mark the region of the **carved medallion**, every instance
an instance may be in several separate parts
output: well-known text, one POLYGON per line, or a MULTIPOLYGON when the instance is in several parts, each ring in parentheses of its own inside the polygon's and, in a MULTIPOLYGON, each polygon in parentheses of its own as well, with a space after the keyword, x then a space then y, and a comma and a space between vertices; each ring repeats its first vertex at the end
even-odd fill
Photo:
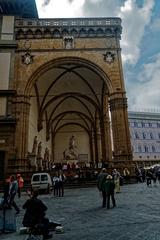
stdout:
POLYGON ((103 54, 104 58, 104 61, 110 64, 111 63, 113 63, 115 58, 115 54, 111 52, 105 52, 107 53, 103 54))
POLYGON ((28 65, 33 63, 33 55, 32 55, 28 52, 26 52, 25 55, 22 56, 22 63, 28 65))
POLYGON ((64 44, 64 48, 66 49, 70 49, 74 48, 74 40, 73 36, 65 36, 63 39, 64 44))

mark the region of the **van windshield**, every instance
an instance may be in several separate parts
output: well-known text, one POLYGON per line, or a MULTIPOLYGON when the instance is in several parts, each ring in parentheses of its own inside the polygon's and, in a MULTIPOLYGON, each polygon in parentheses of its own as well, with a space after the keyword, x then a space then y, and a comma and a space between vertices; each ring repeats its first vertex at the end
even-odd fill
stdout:
POLYGON ((36 181, 34 182, 39 181, 40 181, 40 176, 38 175, 34 175, 33 177, 33 181, 36 181))

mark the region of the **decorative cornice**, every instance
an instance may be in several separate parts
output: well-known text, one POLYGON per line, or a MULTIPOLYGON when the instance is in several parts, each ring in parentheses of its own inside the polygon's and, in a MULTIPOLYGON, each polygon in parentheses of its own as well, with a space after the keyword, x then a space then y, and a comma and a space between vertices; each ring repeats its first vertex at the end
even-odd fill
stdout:
POLYGON ((63 38, 66 36, 71 36, 75 38, 77 37, 80 38, 94 38, 111 37, 115 37, 119 39, 121 38, 122 29, 121 24, 121 19, 119 18, 74 18, 72 19, 39 19, 35 20, 31 19, 18 19, 15 21, 15 25, 16 39, 24 39, 27 37, 30 39, 34 38, 38 39, 45 38, 63 38))

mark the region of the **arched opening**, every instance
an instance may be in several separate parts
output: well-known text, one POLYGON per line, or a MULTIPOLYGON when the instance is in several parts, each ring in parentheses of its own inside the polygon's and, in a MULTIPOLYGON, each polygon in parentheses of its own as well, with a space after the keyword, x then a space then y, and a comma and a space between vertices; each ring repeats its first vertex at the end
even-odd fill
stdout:
MULTIPOLYGON (((112 91, 112 85, 109 79, 104 72, 92 63, 82 59, 76 58, 63 58, 48 63, 35 72, 29 81, 25 90, 25 94, 30 97, 29 129, 28 134, 28 152, 32 154, 33 146, 33 141, 36 135, 37 136, 38 144, 41 143, 41 152, 39 156, 41 164, 42 166, 45 156, 45 149, 49 149, 49 163, 46 165, 49 166, 56 162, 61 162, 73 160, 85 162, 87 164, 91 163, 96 166, 100 163, 110 161, 112 157, 110 129, 109 111, 108 102, 109 96, 112 91), (69 143, 73 136, 76 143, 74 149, 71 149, 69 143)), ((38 146, 36 154, 38 154, 38 146)))

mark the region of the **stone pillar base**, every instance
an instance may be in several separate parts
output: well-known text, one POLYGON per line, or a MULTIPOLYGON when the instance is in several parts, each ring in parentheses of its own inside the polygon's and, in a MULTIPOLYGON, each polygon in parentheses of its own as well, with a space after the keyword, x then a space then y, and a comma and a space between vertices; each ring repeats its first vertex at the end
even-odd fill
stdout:
POLYGON ((29 153, 28 155, 28 159, 29 167, 30 167, 34 170, 36 170, 37 166, 37 164, 36 155, 32 153, 29 153))

